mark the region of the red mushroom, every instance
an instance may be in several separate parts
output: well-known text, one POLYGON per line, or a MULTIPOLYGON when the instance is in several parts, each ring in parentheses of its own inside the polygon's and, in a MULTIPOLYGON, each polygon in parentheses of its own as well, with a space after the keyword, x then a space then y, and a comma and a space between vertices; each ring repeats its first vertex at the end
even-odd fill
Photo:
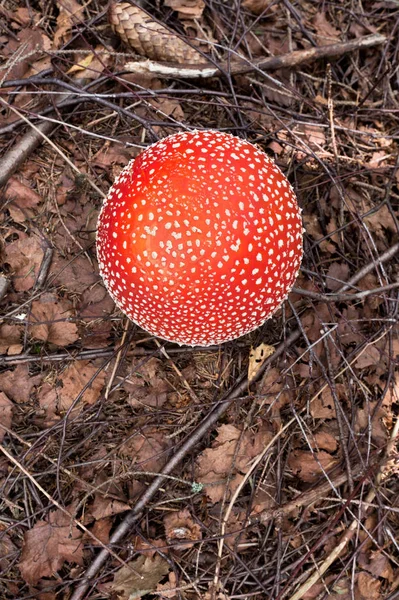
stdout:
POLYGON ((133 321, 152 334, 179 344, 207 346, 228 341, 248 333, 262 324, 280 307, 295 282, 302 258, 302 223, 295 195, 286 177, 265 153, 250 143, 231 135, 210 130, 177 133, 152 145, 122 170, 104 203, 98 222, 97 249, 101 274, 109 291, 119 308, 133 321))

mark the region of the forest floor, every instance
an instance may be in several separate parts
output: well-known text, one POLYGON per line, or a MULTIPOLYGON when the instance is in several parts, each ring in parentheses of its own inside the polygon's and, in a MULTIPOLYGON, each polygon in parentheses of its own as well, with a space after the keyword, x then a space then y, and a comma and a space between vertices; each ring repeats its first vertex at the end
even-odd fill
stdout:
POLYGON ((2 1, 0 10, 0 181, 2 185, 0 311, 0 598, 54 600, 161 598, 196 600, 268 599, 273 600, 393 600, 399 597, 398 324, 399 294, 399 3, 395 0, 288 1, 256 0, 165 0, 143 3, 149 14, 135 10, 141 27, 134 25, 126 4, 127 24, 112 29, 105 0, 2 1), (99 275, 94 242, 97 218, 104 196, 123 165, 151 143, 175 131, 214 128, 247 138, 272 156, 291 182, 303 211, 305 232, 303 265, 294 289, 281 310, 254 333, 217 347, 189 349, 155 339, 125 318, 110 298, 99 275), (177 57, 168 76, 158 65, 177 57), (265 360, 259 357, 264 344, 275 351, 265 360), (200 72, 208 56, 212 75, 200 72), (143 31, 149 32, 149 42, 143 44, 143 31), (291 52, 312 50, 306 57, 291 52))

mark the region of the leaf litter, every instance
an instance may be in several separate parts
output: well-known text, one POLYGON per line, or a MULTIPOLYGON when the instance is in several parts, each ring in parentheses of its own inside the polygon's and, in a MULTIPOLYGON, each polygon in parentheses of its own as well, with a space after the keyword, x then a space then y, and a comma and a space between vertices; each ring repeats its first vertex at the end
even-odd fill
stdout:
POLYGON ((211 55, 215 65, 244 55, 247 65, 260 58, 351 40, 379 31, 387 37, 387 44, 272 72, 267 86, 256 68, 244 75, 187 81, 124 72, 126 48, 111 30, 104 5, 62 0, 45 7, 34 2, 28 9, 8 2, 2 9, 0 85, 3 91, 1 156, 24 136, 24 126, 10 105, 38 124, 51 117, 61 124, 50 137, 58 149, 42 143, 7 180, 0 229, 2 273, 11 283, 1 300, 0 349, 0 415, 2 452, 0 456, 0 596, 54 600, 79 581, 97 554, 99 545, 53 503, 57 500, 105 544, 128 512, 216 404, 230 402, 227 412, 168 476, 116 552, 129 566, 122 566, 112 557, 97 573, 94 593, 114 598, 154 597, 169 598, 290 597, 306 580, 309 585, 302 598, 382 599, 396 590, 398 520, 396 510, 398 464, 395 432, 399 397, 397 303, 398 260, 395 252, 380 265, 375 261, 397 243, 399 200, 397 158, 394 24, 399 15, 395 2, 334 6, 299 2, 291 7, 267 0, 244 0, 234 12, 225 2, 216 6, 197 0, 171 0, 147 6, 150 17, 211 55), (96 222, 102 201, 90 181, 105 193, 123 165, 152 141, 184 128, 221 128, 256 142, 271 154, 293 184, 303 210, 306 253, 295 290, 279 312, 258 331, 217 349, 187 349, 165 344, 166 356, 146 333, 126 324, 100 280, 94 248, 96 222), (358 531, 320 580, 310 586, 312 569, 330 558, 353 516, 358 519, 358 531), (297 328, 297 340, 266 359, 264 348, 271 352, 297 328), (248 372, 252 381, 232 402, 230 394, 248 372), (341 299, 328 299, 354 277, 341 299), (363 502, 369 489, 377 491, 374 503, 363 502), (65 156, 78 168, 80 176, 65 161, 65 156), (59 100, 67 100, 67 106, 53 108, 59 100), (256 372, 270 362, 257 381, 256 372))

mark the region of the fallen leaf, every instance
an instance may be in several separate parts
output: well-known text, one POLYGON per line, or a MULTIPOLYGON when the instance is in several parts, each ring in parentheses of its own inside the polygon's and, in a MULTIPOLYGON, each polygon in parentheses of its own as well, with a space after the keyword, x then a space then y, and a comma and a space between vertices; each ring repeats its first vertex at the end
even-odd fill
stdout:
POLYGON ((310 409, 311 414, 313 418, 326 419, 330 419, 335 418, 336 415, 334 399, 331 391, 329 387, 323 389, 321 393, 311 402, 310 409))
POLYGON ((366 570, 370 573, 376 578, 381 577, 391 582, 394 580, 394 572, 388 557, 384 555, 382 551, 375 550, 377 551, 370 551, 369 557, 364 553, 359 554, 359 563, 362 568, 366 570))
POLYGON ((34 585, 43 577, 51 577, 62 567, 65 561, 83 565, 83 553, 82 534, 76 526, 71 522, 71 518, 60 510, 50 512, 48 521, 38 521, 33 528, 26 532, 24 536, 24 541, 19 568, 23 579, 30 585, 34 585))
POLYGON ((29 236, 18 231, 18 239, 6 245, 5 250, 5 262, 9 264, 12 270, 12 280, 14 288, 17 292, 30 290, 35 283, 44 254, 40 241, 35 235, 29 236))
POLYGON ((79 255, 67 258, 63 258, 57 253, 54 257, 50 270, 50 275, 53 285, 57 286, 61 286, 70 292, 83 293, 87 290, 91 293, 91 288, 95 283, 99 281, 99 275, 96 269, 90 263, 86 256, 79 255))
POLYGON ((309 451, 294 450, 289 454, 288 461, 288 465, 297 476, 303 481, 311 483, 318 479, 318 477, 326 471, 327 472, 338 462, 328 453, 324 451, 321 451, 313 453, 309 451))
POLYGON ((72 316, 72 305, 65 299, 59 299, 53 294, 48 293, 42 295, 39 301, 33 301, 30 319, 29 331, 33 338, 45 342, 54 344, 60 346, 66 346, 75 342, 79 336, 76 324, 68 321, 72 316))
POLYGON ((134 600, 154 591, 161 580, 170 570, 169 563, 158 554, 153 557, 142 555, 134 560, 129 562, 115 573, 113 582, 106 584, 107 588, 118 593, 118 600, 134 600))
MULTIPOLYGON (((106 545, 109 543, 110 534, 113 524, 113 519, 109 518, 104 518, 96 520, 91 530, 92 534, 96 536, 99 541, 106 545)), ((85 536, 85 540, 92 545, 96 546, 100 544, 94 540, 91 536, 85 536)))
POLYGON ((105 381, 105 373, 102 371, 97 373, 98 369, 92 365, 89 361, 77 361, 74 363, 70 363, 61 374, 53 373, 51 381, 47 380, 42 386, 38 395, 39 404, 45 415, 45 424, 50 427, 61 418, 75 404, 73 409, 71 414, 75 416, 81 412, 85 404, 94 404, 97 400, 104 385, 105 381), (95 376, 94 380, 88 385, 93 376, 95 376), (75 403, 79 396, 79 402, 75 403), (83 396, 81 394, 84 389, 83 396))
POLYGON ((242 5, 245 8, 257 15, 261 15, 264 17, 271 17, 277 9, 276 3, 272 0, 243 0, 242 5))
POLYGON ((256 376, 259 370, 263 364, 266 359, 272 355, 275 351, 274 347, 264 343, 262 343, 255 348, 251 348, 249 358, 248 375, 248 379, 250 383, 256 376))
POLYGON ((335 452, 337 448, 338 444, 336 438, 330 433, 326 431, 319 431, 314 436, 314 448, 319 449, 325 450, 329 452, 335 452))
POLYGON ((345 283, 347 281, 349 272, 349 265, 346 263, 341 263, 333 262, 330 266, 326 275, 325 282, 328 289, 334 292, 338 291, 345 283))
POLYGON ((107 476, 104 471, 100 471, 97 475, 93 484, 98 490, 95 494, 92 507, 90 511, 91 515, 97 520, 104 519, 128 510, 132 507, 126 503, 126 498, 119 485, 107 476))
POLYGON ((23 330, 22 326, 14 324, 4 324, 0 326, 0 354, 8 353, 9 349, 16 346, 20 346, 21 337, 23 330))
POLYGON ((165 0, 164 4, 169 7, 178 12, 180 18, 198 19, 201 17, 205 7, 205 3, 204 0, 165 0))
POLYGON ((61 375, 59 378, 60 387, 57 387, 58 395, 58 407, 60 411, 67 411, 72 405, 83 390, 85 390, 80 400, 80 403, 90 404, 94 404, 98 399, 105 382, 105 375, 104 371, 98 372, 98 368, 88 361, 77 361, 70 364, 61 375))
POLYGON ((193 541, 198 541, 202 539, 201 528, 199 524, 194 522, 188 509, 185 509, 177 512, 170 513, 164 517, 164 524, 166 537, 168 542, 172 543, 174 549, 188 549, 194 546, 193 541))
POLYGON ((64 43, 70 40, 70 32, 75 23, 79 23, 83 16, 84 7, 79 4, 76 0, 57 0, 56 4, 59 11, 56 24, 56 29, 53 40, 53 49, 57 49, 64 43))
POLYGON ((313 25, 315 28, 319 44, 322 45, 332 44, 336 42, 340 41, 340 32, 327 20, 326 13, 321 11, 317 11, 315 16, 313 19, 313 25))
POLYGON ((7 206, 10 212, 12 219, 16 222, 22 223, 33 216, 33 212, 31 209, 37 206, 37 204, 41 201, 41 197, 27 183, 15 177, 11 177, 5 192, 5 197, 10 200, 7 206))
POLYGON ((130 374, 126 378, 123 384, 124 389, 129 393, 129 404, 134 407, 137 406, 147 406, 160 407, 167 401, 167 392, 170 391, 171 387, 167 380, 163 364, 159 359, 153 357, 143 362, 142 358, 133 358, 130 374))
MULTIPOLYGON (((13 404, 9 399, 4 392, 0 392, 0 425, 3 425, 9 429, 11 428, 13 412, 13 404)), ((0 426, 0 443, 2 442, 6 433, 5 429, 0 426)))
POLYGON ((362 570, 357 577, 357 586, 360 593, 362 599, 367 600, 377 600, 381 598, 380 593, 381 581, 373 577, 368 573, 362 570))
MULTIPOLYGON (((170 442, 159 428, 150 428, 143 432, 138 432, 137 428, 132 430, 132 437, 123 443, 119 450, 120 455, 124 457, 125 468, 133 472, 138 471, 157 473, 160 471, 167 461, 170 442)), ((138 482, 133 482, 133 486, 130 495, 131 498, 142 490, 142 477, 138 482)))
POLYGON ((376 366, 380 363, 381 359, 380 353, 377 348, 373 345, 367 345, 361 352, 355 363, 355 366, 360 369, 372 366, 376 366))
POLYGON ((258 455, 272 438, 272 434, 267 430, 263 429, 255 433, 251 431, 243 432, 232 425, 221 425, 218 430, 218 434, 211 447, 203 451, 198 458, 195 473, 196 480, 206 485, 206 493, 213 503, 220 501, 227 491, 227 498, 237 489, 243 477, 243 473, 247 471, 253 458, 258 455))
POLYGON ((133 539, 133 544, 135 551, 139 553, 148 555, 152 557, 157 553, 157 549, 162 549, 163 553, 168 553, 167 543, 164 539, 160 538, 154 539, 149 538, 144 540, 141 536, 136 535, 133 539))
POLYGON ((17 547, 13 542, 9 535, 0 529, 0 569, 4 577, 12 561, 12 555, 18 551, 17 547))
POLYGON ((168 575, 168 582, 164 584, 158 584, 156 590, 161 595, 157 596, 163 599, 173 599, 177 597, 176 587, 178 587, 177 580, 175 573, 172 570, 168 575))
POLYGON ((0 374, 0 390, 4 392, 16 403, 26 403, 29 401, 32 390, 41 380, 41 375, 31 376, 29 372, 28 364, 20 364, 13 370, 7 370, 0 374))
POLYGON ((371 438, 376 446, 379 448, 384 448, 388 440, 388 432, 386 427, 384 424, 385 419, 389 416, 389 409, 385 406, 380 406, 375 413, 377 402, 368 402, 364 408, 358 408, 356 415, 355 425, 354 429, 355 433, 366 432, 366 441, 368 434, 367 432, 371 424, 371 438))

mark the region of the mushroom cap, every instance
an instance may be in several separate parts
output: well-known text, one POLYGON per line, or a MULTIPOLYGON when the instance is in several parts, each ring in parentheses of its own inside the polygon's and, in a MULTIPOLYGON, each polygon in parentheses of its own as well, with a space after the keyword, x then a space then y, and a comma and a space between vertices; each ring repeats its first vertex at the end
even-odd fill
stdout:
POLYGON ((302 259, 302 225, 300 212, 293 189, 274 161, 253 144, 229 134, 211 130, 176 133, 150 146, 124 168, 110 190, 99 216, 97 238, 97 249, 100 271, 106 286, 117 305, 129 318, 149 333, 179 344, 206 346, 220 343, 240 337, 263 324, 280 306, 294 284, 302 259))

